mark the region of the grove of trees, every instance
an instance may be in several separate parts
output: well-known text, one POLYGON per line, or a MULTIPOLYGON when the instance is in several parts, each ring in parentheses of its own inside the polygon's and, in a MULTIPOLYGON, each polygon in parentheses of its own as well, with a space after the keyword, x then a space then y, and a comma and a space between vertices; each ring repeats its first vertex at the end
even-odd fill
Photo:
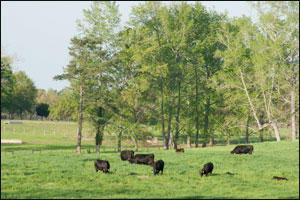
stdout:
MULTIPOLYGON (((258 12, 257 22, 246 16, 230 18, 226 14, 207 9, 199 2, 175 2, 164 4, 158 1, 146 2, 132 8, 129 20, 125 26, 120 26, 120 15, 116 1, 97 1, 92 3, 90 9, 83 10, 84 18, 77 21, 78 34, 71 39, 69 50, 71 59, 63 74, 55 76, 55 80, 70 80, 71 86, 56 94, 52 102, 38 102, 49 104, 50 118, 59 120, 70 119, 78 121, 78 130, 77 153, 80 153, 82 121, 87 121, 92 125, 96 134, 97 152, 102 143, 105 130, 113 131, 118 138, 118 148, 120 152, 122 134, 128 134, 132 139, 138 151, 138 142, 151 138, 152 130, 158 130, 163 138, 164 149, 177 148, 180 135, 187 135, 187 144, 195 143, 195 147, 199 147, 199 140, 202 147, 215 144, 215 134, 226 135, 228 145, 232 136, 241 132, 245 133, 247 143, 251 134, 258 134, 262 138, 265 131, 271 131, 277 141, 281 140, 279 127, 284 123, 291 126, 291 139, 296 141, 299 117, 299 1, 279 1, 251 3, 252 8, 258 12)), ((22 114, 22 107, 9 105, 12 101, 10 95, 17 91, 18 81, 27 79, 21 72, 13 78, 9 64, 1 56, 1 110, 22 114)), ((29 96, 35 94, 37 89, 31 88, 29 96)), ((31 102, 26 102, 30 108, 31 102)))

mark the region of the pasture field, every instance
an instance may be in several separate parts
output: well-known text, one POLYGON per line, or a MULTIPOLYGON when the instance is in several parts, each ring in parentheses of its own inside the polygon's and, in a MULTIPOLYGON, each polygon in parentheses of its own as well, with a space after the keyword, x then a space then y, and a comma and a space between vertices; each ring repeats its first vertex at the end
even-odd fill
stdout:
MULTIPOLYGON (((241 139, 234 136, 232 140, 233 145, 201 148, 185 148, 185 153, 177 153, 173 150, 166 150, 140 147, 138 153, 155 153, 155 160, 163 159, 165 163, 164 174, 154 176, 151 166, 131 164, 126 161, 121 161, 120 156, 116 151, 116 140, 106 133, 100 154, 93 153, 94 146, 94 136, 89 129, 88 125, 83 125, 82 154, 75 154, 77 129, 75 122, 30 121, 23 120, 23 125, 6 125, 1 119, 1 139, 21 139, 24 144, 1 144, 1 198, 6 199, 35 198, 44 199, 63 198, 61 199, 88 198, 124 199, 129 198, 178 198, 195 199, 208 198, 219 199, 227 198, 234 199, 240 198, 247 199, 264 198, 281 199, 294 199, 299 198, 299 140, 293 142, 284 140, 289 136, 289 130, 282 130, 282 142, 273 142, 274 138, 266 135, 263 143, 257 143, 257 137, 250 136, 250 141, 254 148, 253 155, 233 155, 229 153, 241 139), (110 174, 96 173, 93 164, 95 159, 109 160, 111 167, 110 174), (214 166, 213 174, 206 177, 200 177, 199 172, 206 162, 213 162, 214 166), (288 181, 271 180, 273 176, 287 177, 288 181), (91 153, 87 153, 90 148, 91 153)), ((132 143, 124 137, 122 144, 125 149, 134 149, 132 143)), ((216 140, 223 138, 216 135, 216 140)))
POLYGON ((164 174, 153 176, 151 166, 131 164, 126 161, 121 161, 119 154, 108 150, 99 154, 83 152, 79 155, 71 151, 76 146, 65 144, 58 145, 40 144, 1 144, 1 198, 6 199, 34 198, 47 199, 60 198, 64 199, 83 198, 109 198, 113 199, 138 198, 187 198, 198 199, 203 198, 224 199, 248 198, 255 199, 299 199, 299 140, 293 142, 289 141, 254 143, 254 151, 252 155, 233 155, 229 153, 236 145, 186 149, 184 153, 176 153, 172 150, 166 150, 150 149, 150 152, 142 151, 138 153, 155 153, 155 160, 162 159, 165 163, 164 174), (109 160, 111 167, 110 174, 96 173, 93 164, 95 159, 109 160), (213 162, 214 168, 212 175, 200 177, 199 172, 206 162, 213 162), (287 177, 288 181, 271 180, 273 176, 287 177), (30 152, 36 148, 43 148, 42 152, 30 152), (14 154, 5 151, 14 149, 14 154))

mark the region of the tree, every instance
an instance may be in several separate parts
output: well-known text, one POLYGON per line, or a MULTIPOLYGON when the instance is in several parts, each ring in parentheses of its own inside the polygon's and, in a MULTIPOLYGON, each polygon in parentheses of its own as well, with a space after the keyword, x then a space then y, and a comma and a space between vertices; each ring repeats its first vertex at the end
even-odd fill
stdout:
MULTIPOLYGON (((234 19, 229 22, 224 23, 222 30, 218 35, 219 41, 226 46, 226 51, 218 51, 216 55, 221 56, 224 61, 223 69, 219 75, 219 79, 222 83, 222 87, 226 90, 234 89, 243 92, 248 102, 249 107, 257 125, 258 131, 269 126, 273 128, 277 141, 280 141, 280 136, 277 124, 276 116, 274 116, 274 103, 275 99, 273 91, 275 87, 274 82, 275 77, 274 74, 274 68, 271 68, 267 65, 261 62, 256 62, 255 57, 259 54, 255 54, 253 50, 257 44, 257 41, 261 40, 263 36, 261 35, 256 27, 252 25, 250 19, 243 17, 245 18, 234 19), (264 123, 260 120, 258 114, 260 112, 265 112, 268 120, 264 123)), ((265 52, 259 55, 266 55, 269 53, 265 52)))
POLYGON ((38 89, 37 103, 45 103, 49 105, 50 106, 56 103, 57 103, 59 97, 58 96, 58 92, 57 94, 56 90, 50 88, 46 91, 42 89, 38 89))
POLYGON ((280 100, 281 108, 286 109, 285 103, 289 105, 289 112, 285 112, 285 110, 279 110, 281 116, 285 115, 290 116, 291 130, 291 139, 296 140, 296 114, 299 110, 299 106, 296 105, 297 99, 299 100, 299 24, 299 2, 287 1, 279 1, 275 2, 262 2, 252 3, 252 6, 257 10, 259 17, 258 28, 259 26, 260 31, 264 36, 260 41, 261 45, 258 44, 255 50, 256 55, 263 55, 265 56, 260 61, 259 56, 257 56, 257 63, 264 63, 273 67, 274 79, 274 84, 277 90, 273 93, 278 93, 280 100))
MULTIPOLYGON (((161 2, 145 2, 145 4, 142 4, 133 8, 131 17, 130 24, 135 30, 139 30, 142 36, 138 38, 142 41, 135 47, 135 51, 129 50, 131 54, 135 54, 133 62, 136 60, 142 65, 141 70, 146 73, 153 78, 151 80, 157 84, 152 85, 159 90, 160 102, 160 110, 161 128, 162 134, 164 141, 164 149, 168 149, 169 136, 165 133, 165 95, 164 90, 166 90, 167 80, 167 70, 168 72, 167 63, 167 59, 168 55, 165 46, 165 40, 163 36, 162 25, 161 17, 165 8, 161 2)), ((136 36, 136 32, 130 29, 131 35, 136 36)), ((137 37, 133 38, 137 39, 137 37)))
POLYGON ((13 92, 15 88, 15 81, 16 83, 15 77, 13 74, 11 65, 11 61, 10 57, 1 55, 1 113, 6 112, 10 112, 11 108, 12 110, 13 103, 12 105, 13 96, 13 92))
POLYGON ((73 37, 71 40, 71 45, 73 45, 69 48, 70 52, 69 53, 72 57, 72 59, 67 67, 68 68, 64 68, 64 74, 55 76, 54 79, 59 80, 68 80, 71 82, 71 86, 75 89, 76 93, 79 94, 79 107, 78 114, 79 112, 78 125, 78 129, 77 146, 76 151, 79 155, 81 152, 81 139, 82 123, 83 105, 84 85, 88 78, 87 75, 87 70, 84 69, 88 66, 86 66, 88 62, 88 56, 89 49, 88 38, 83 38, 73 37))
POLYGON ((48 117, 50 112, 49 109, 49 105, 44 103, 39 103, 36 108, 36 114, 39 116, 44 117, 48 117))
POLYGON ((88 50, 88 58, 85 70, 87 80, 85 84, 86 89, 85 100, 88 106, 84 107, 88 110, 86 119, 92 124, 96 133, 96 152, 98 152, 103 139, 104 129, 108 122, 115 108, 111 103, 112 99, 110 91, 114 81, 114 76, 113 74, 116 50, 116 30, 120 21, 120 15, 118 12, 118 7, 114 1, 99 1, 101 2, 94 1, 89 10, 83 10, 84 16, 84 20, 79 20, 77 24, 78 26, 79 34, 83 37, 87 38, 88 50))
POLYGON ((68 88, 64 88, 58 95, 58 100, 54 104, 49 106, 49 110, 50 112, 49 117, 53 119, 64 120, 70 120, 77 121, 78 119, 78 112, 79 102, 77 97, 72 90, 68 88))
POLYGON ((20 71, 14 74, 16 82, 16 85, 14 90, 12 94, 13 98, 12 97, 12 102, 11 113, 16 114, 22 119, 24 113, 34 113, 34 109, 36 104, 37 90, 32 80, 28 77, 24 71, 20 71))

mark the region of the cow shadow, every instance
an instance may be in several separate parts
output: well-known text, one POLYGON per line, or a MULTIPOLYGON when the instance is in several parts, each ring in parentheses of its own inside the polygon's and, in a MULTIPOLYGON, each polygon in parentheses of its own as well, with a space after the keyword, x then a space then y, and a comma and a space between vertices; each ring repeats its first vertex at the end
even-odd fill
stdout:
MULTIPOLYGON (((208 176, 219 176, 221 174, 215 173, 211 173, 213 174, 209 174, 208 176)), ((203 176, 204 176, 204 175, 203 174, 203 176)))

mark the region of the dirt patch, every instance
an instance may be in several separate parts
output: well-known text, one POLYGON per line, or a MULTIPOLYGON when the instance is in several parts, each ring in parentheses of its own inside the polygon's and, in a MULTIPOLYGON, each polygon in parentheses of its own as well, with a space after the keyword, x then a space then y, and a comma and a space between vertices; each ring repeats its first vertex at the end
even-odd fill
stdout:
POLYGON ((148 178, 150 177, 146 175, 144 176, 136 176, 139 178, 148 178))
POLYGON ((1 139, 1 143, 11 143, 22 144, 22 140, 16 139, 1 139))

